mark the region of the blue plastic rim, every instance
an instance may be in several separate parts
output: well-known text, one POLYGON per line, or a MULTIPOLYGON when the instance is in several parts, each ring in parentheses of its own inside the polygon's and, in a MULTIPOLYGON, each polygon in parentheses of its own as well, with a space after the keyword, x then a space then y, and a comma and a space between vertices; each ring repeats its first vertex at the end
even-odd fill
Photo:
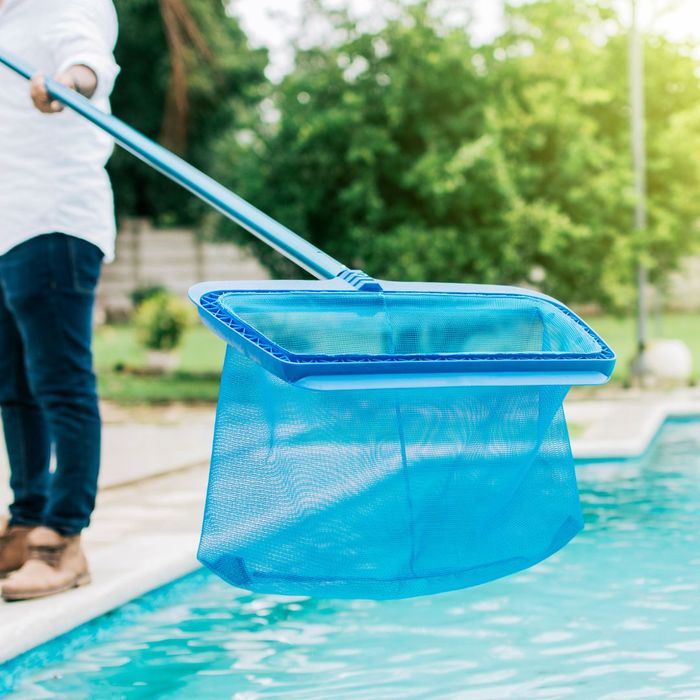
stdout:
POLYGON ((284 282, 255 286, 248 283, 210 283, 195 286, 190 293, 205 323, 231 346, 282 379, 311 389, 324 389, 475 385, 592 385, 606 383, 615 365, 615 354, 596 333, 575 314, 555 300, 535 292, 509 287, 381 282, 382 291, 359 293, 335 282, 284 282))

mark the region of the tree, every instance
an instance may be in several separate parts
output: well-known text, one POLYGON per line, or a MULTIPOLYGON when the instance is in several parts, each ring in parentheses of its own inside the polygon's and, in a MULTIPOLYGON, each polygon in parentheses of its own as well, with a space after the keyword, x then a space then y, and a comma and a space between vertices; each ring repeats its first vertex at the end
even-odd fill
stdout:
MULTIPOLYGON (((369 273, 406 279, 489 280, 518 277, 526 271, 499 221, 513 195, 496 141, 486 131, 485 95, 489 86, 474 60, 477 55, 464 32, 443 27, 424 4, 403 8, 403 15, 375 34, 359 33, 345 20, 340 27, 349 38, 338 46, 298 51, 295 70, 280 86, 274 101, 282 117, 269 131, 259 130, 259 139, 246 162, 233 181, 253 202, 349 265, 366 268, 369 273)), ((276 273, 293 274, 293 269, 277 255, 261 254, 276 273)))
MULTIPOLYGON (((229 136, 225 149, 239 166, 220 175, 254 203, 347 264, 364 268, 372 275, 390 278, 501 283, 536 282, 546 291, 571 302, 596 301, 612 309, 632 303, 634 259, 641 253, 659 280, 693 247, 700 207, 694 193, 700 181, 700 171, 690 148, 700 140, 698 61, 687 48, 656 37, 647 37, 650 227, 643 241, 633 233, 625 30, 608 2, 588 0, 542 0, 509 6, 507 31, 486 46, 473 47, 467 30, 445 23, 429 0, 410 5, 397 4, 396 18, 379 31, 361 32, 337 15, 328 15, 342 41, 298 52, 295 69, 276 90, 273 98, 280 119, 260 125, 248 148, 229 136)), ((276 274, 292 274, 289 264, 265 250, 262 257, 276 274)))
MULTIPOLYGON (((259 101, 267 59, 266 50, 250 48, 245 35, 235 18, 228 15, 223 0, 121 0, 117 5, 120 23, 120 37, 115 56, 122 69, 113 98, 113 112, 149 136, 175 150, 199 167, 206 170, 217 153, 217 142, 232 123, 245 120, 250 108, 259 101)), ((118 213, 150 217, 161 223, 191 223, 202 217, 202 205, 191 197, 183 196, 181 189, 126 153, 117 150, 109 167, 113 179, 118 213)))
POLYGON ((695 229, 700 211, 692 195, 700 175, 691 151, 671 147, 698 142, 694 131, 700 87, 697 77, 698 64, 686 48, 658 37, 647 37, 646 47, 649 183, 649 228, 642 241, 632 227, 632 176, 628 102, 627 32, 607 2, 554 0, 510 7, 508 30, 484 51, 495 89, 494 110, 496 125, 520 200, 505 219, 531 241, 534 263, 546 273, 542 289, 573 302, 597 301, 609 308, 629 308, 634 300, 635 260, 641 255, 659 282, 696 243, 695 229))

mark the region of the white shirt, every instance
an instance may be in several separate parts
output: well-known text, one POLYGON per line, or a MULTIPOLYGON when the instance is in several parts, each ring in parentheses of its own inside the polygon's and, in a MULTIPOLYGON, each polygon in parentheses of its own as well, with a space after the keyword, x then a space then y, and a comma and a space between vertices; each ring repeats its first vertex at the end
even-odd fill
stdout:
MULTIPOLYGON (((105 165, 113 149, 113 139, 68 108, 57 114, 40 114, 31 101, 28 82, 0 65, 0 256, 21 242, 41 234, 59 232, 82 238, 98 246, 108 262, 114 257, 115 231, 113 195, 105 165)), ((86 65, 96 73, 98 81, 93 103, 103 110, 109 110, 109 97, 119 70, 112 56, 117 37, 117 18, 112 0, 5 0, 0 5, 0 48, 14 55, 32 70, 51 76, 74 65, 86 65)))

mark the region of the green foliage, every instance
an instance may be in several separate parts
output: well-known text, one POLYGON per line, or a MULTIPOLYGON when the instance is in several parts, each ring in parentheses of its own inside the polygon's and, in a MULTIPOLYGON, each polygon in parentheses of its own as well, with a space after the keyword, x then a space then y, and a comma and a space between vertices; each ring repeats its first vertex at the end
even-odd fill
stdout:
MULTIPOLYGON (((199 167, 208 170, 212 158, 217 156, 217 144, 223 133, 236 122, 243 122, 252 105, 259 101, 267 59, 266 50, 250 48, 237 20, 229 15, 222 0, 179 0, 166 3, 152 0, 120 0, 116 3, 120 24, 120 36, 115 56, 122 69, 113 98, 113 112, 149 136, 180 150, 182 155, 199 167), (168 117, 173 118, 169 95, 172 85, 171 64, 162 10, 165 5, 176 5, 185 8, 196 29, 194 36, 203 39, 205 46, 199 46, 182 27, 175 28, 183 45, 175 53, 183 60, 186 71, 184 90, 188 108, 179 118, 184 122, 185 144, 170 143, 167 137, 168 117)), ((204 207, 195 198, 184 195, 182 189, 120 149, 116 150, 109 167, 114 186, 117 210, 120 215, 146 216, 161 224, 193 223, 201 218, 204 207)))
POLYGON ((138 306, 134 315, 134 323, 139 341, 148 349, 155 350, 169 351, 178 347, 191 318, 189 307, 176 296, 166 292, 162 292, 150 296, 138 306))
POLYGON ((154 285, 140 286, 130 292, 129 297, 134 308, 138 308, 143 303, 154 296, 162 294, 168 290, 162 285, 156 284, 154 285))
MULTIPOLYGON (((608 308, 627 308, 634 298, 634 266, 641 257, 660 281, 696 243, 700 201, 695 195, 700 182, 700 103, 699 62, 687 48, 653 36, 646 39, 650 229, 641 237, 633 233, 626 35, 609 3, 590 0, 542 0, 509 6, 507 31, 488 45, 473 47, 468 30, 451 27, 437 15, 431 2, 396 4, 396 19, 374 33, 362 33, 337 14, 326 15, 343 40, 334 45, 298 51, 295 69, 274 92, 279 121, 260 123, 248 148, 232 133, 219 143, 219 176, 254 203, 342 261, 380 277, 490 283, 533 283, 571 303, 596 301, 608 308)), ((264 262, 277 274, 296 274, 293 266, 254 242, 264 262)))
POLYGON ((598 301, 608 308, 630 308, 635 297, 634 278, 637 259, 642 259, 659 282, 696 243, 693 234, 700 211, 692 194, 700 174, 691 151, 671 150, 667 142, 679 139, 689 145, 698 141, 689 123, 700 97, 696 62, 685 48, 654 36, 645 41, 649 212, 649 229, 641 238, 632 229, 632 172, 629 135, 628 35, 606 2, 555 0, 509 8, 509 30, 483 51, 494 90, 495 123, 520 201, 505 221, 528 228, 532 262, 547 272, 542 289, 572 302, 598 301))

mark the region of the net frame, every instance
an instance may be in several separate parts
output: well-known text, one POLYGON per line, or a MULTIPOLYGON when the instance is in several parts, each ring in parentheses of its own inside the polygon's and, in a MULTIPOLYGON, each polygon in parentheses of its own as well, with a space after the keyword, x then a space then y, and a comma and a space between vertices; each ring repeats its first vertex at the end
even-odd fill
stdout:
POLYGON ((330 281, 308 282, 281 281, 275 282, 212 282, 196 285, 189 293, 204 323, 227 343, 284 380, 318 390, 368 389, 427 386, 478 385, 599 385, 607 382, 615 366, 615 354, 596 332, 577 315, 555 299, 531 290, 505 286, 391 282, 381 281, 381 294, 443 294, 477 296, 486 298, 507 297, 546 305, 552 312, 566 318, 596 349, 591 352, 551 352, 421 353, 409 355, 372 354, 299 354, 285 349, 222 305, 221 301, 229 294, 268 294, 273 305, 275 293, 297 293, 308 295, 348 291, 349 286, 340 279, 330 281))

